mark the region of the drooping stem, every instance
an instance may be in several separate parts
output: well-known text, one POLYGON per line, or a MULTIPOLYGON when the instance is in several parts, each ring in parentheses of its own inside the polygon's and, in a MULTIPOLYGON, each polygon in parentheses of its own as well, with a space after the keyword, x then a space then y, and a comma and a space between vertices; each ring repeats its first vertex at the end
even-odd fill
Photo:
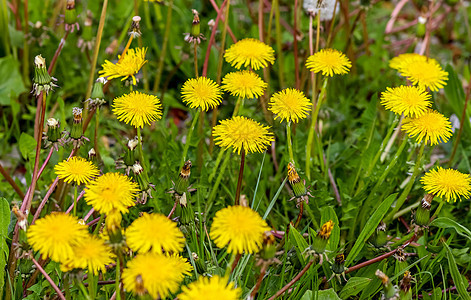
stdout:
POLYGON ((236 191, 235 202, 234 200, 235 205, 239 205, 240 203, 240 198, 242 181, 245 163, 245 158, 246 152, 245 154, 245 150, 242 146, 241 156, 241 160, 238 178, 238 181, 236 191))
POLYGON ((186 140, 182 157, 181 162, 179 168, 179 170, 183 167, 184 163, 187 159, 187 155, 191 141, 194 130, 196 126, 197 121, 201 110, 201 108, 196 112, 195 112, 191 126, 187 134, 186 140))
POLYGON ((314 139, 315 130, 317 125, 317 120, 320 108, 324 97, 325 97, 327 86, 328 79, 326 77, 323 82, 323 83, 315 108, 312 113, 311 123, 306 147, 306 168, 305 170, 307 178, 310 179, 311 153, 312 146, 314 139))
POLYGON ((290 162, 294 164, 295 164, 295 160, 294 159, 292 143, 291 132, 291 121, 288 121, 286 126, 287 144, 289 154, 290 162))
POLYGON ((153 88, 153 92, 156 93, 158 92, 160 83, 162 76, 166 54, 170 31, 171 25, 172 16, 173 8, 173 4, 174 0, 170 0, 167 6, 167 11, 166 24, 161 51, 158 64, 156 77, 153 88))

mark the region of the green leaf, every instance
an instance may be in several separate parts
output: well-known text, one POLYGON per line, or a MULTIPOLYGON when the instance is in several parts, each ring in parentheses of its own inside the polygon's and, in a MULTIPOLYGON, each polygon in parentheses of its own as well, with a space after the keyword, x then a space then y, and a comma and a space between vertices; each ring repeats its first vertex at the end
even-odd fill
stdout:
POLYGON ((308 247, 308 245, 306 241, 302 235, 297 231, 298 230, 291 225, 290 226, 289 235, 289 239, 292 244, 296 246, 296 252, 301 263, 304 264, 306 263, 303 254, 304 250, 308 247))
MULTIPOLYGON (((10 221, 10 210, 8 201, 2 197, 0 200, 0 266, 5 266, 6 266, 9 253, 9 249, 7 245, 6 240, 8 236, 8 228, 10 221)), ((3 290, 5 282, 4 278, 5 276, 5 267, 0 267, 0 295, 3 295, 3 290)))
POLYGON ((347 267, 360 252, 370 236, 372 235, 376 228, 383 218, 389 209, 396 198, 397 193, 395 193, 386 198, 370 217, 364 227, 347 257, 345 265, 347 267))
POLYGON ((18 61, 11 56, 6 56, 8 57, 0 58, 0 76, 2 79, 0 82, 0 105, 10 105, 10 99, 16 97, 20 94, 26 91, 22 78, 19 71, 18 61))
POLYGON ((316 291, 317 295, 313 295, 312 291, 311 290, 307 290, 302 297, 301 300, 309 300, 313 299, 322 300, 341 300, 335 291, 331 288, 331 289, 316 291))
POLYGON ((36 145, 36 140, 31 136, 26 133, 23 132, 20 137, 19 144, 19 149, 24 159, 28 159, 32 154, 34 157, 36 145))
POLYGON ((340 293, 340 298, 345 299, 358 294, 360 292, 370 283, 371 279, 366 277, 353 277, 348 280, 348 281, 343 288, 340 293))
POLYGON ((465 279, 464 281, 459 271, 453 255, 450 248, 449 247, 445 242, 444 245, 447 251, 447 256, 449 268, 452 278, 459 294, 462 298, 464 300, 471 300, 471 297, 467 291, 468 283, 465 279))
POLYGON ((330 220, 334 221, 334 227, 333 229, 327 245, 326 249, 330 251, 334 251, 337 249, 340 239, 340 231, 339 222, 336 214, 332 206, 326 206, 328 207, 323 207, 321 210, 321 224, 323 224, 330 220))
MULTIPOLYGON (((452 108, 454 113, 461 119, 462 112, 464 107, 465 98, 465 94, 463 89, 462 84, 457 74, 454 70, 452 66, 448 65, 447 64, 446 69, 448 73, 448 79, 447 83, 444 88, 445 95, 452 108)), ((469 115, 470 114, 466 113, 466 120, 464 126, 465 131, 471 134, 471 129, 469 119, 469 115)))
POLYGON ((441 218, 434 219, 430 224, 430 226, 435 226, 441 228, 453 228, 458 234, 471 240, 471 231, 467 228, 453 220, 445 217, 439 217, 441 218))

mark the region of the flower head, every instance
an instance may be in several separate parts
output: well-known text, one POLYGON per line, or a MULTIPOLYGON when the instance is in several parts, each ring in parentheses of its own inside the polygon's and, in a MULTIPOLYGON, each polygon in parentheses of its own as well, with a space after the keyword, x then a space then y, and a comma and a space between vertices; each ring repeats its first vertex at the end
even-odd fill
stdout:
POLYGON ((349 68, 352 66, 350 60, 341 52, 337 50, 328 48, 329 49, 323 49, 316 53, 308 57, 306 63, 306 67, 312 72, 318 73, 322 71, 322 75, 327 76, 332 76, 335 74, 346 74, 349 72, 349 68))
POLYGON ((435 59, 429 59, 427 60, 417 60, 413 62, 403 66, 400 70, 401 75, 405 77, 414 84, 416 84, 422 88, 428 88, 432 91, 437 91, 445 86, 448 79, 448 72, 444 71, 435 59))
POLYGON ((330 236, 334 226, 334 224, 332 220, 330 220, 325 223, 324 223, 318 233, 318 236, 324 240, 329 239, 330 236))
POLYGON ((55 167, 55 171, 57 176, 62 179, 67 183, 74 183, 78 185, 87 183, 93 178, 99 175, 99 171, 95 165, 91 162, 85 159, 80 157, 74 156, 69 159, 59 163, 55 167))
POLYGON ((166 216, 159 214, 149 214, 145 213, 133 222, 126 230, 126 240, 129 247, 135 251, 145 252, 149 251, 158 253, 169 252, 182 252, 185 239, 182 233, 178 228, 176 223, 170 220, 166 216))
POLYGON ((231 253, 244 253, 242 252, 254 253, 260 250, 263 240, 263 232, 270 230, 270 229, 258 213, 247 207, 237 205, 227 207, 220 210, 216 213, 211 229, 210 236, 218 247, 222 248, 228 245, 227 251, 231 253))
POLYGON ((119 173, 107 173, 88 184, 84 196, 87 204, 92 205, 95 210, 103 214, 106 214, 118 211, 122 213, 128 213, 128 207, 135 205, 134 198, 136 198, 139 187, 136 183, 131 181, 129 177, 119 173))
POLYGON ((453 169, 445 169, 438 167, 439 168, 428 171, 421 179, 424 190, 439 197, 445 198, 447 202, 461 200, 460 197, 470 198, 471 194, 471 180, 470 176, 453 169))
POLYGON ((143 128, 144 124, 148 124, 161 118, 162 117, 161 104, 159 99, 155 96, 134 91, 128 94, 115 98, 112 105, 114 114, 117 115, 118 121, 123 121, 127 124, 130 124, 136 128, 143 128))
POLYGON ((297 123, 299 119, 303 119, 308 116, 308 112, 311 111, 311 103, 305 96, 303 92, 296 89, 288 88, 283 90, 272 95, 272 97, 270 98, 268 110, 272 111, 275 115, 275 121, 278 117, 282 121, 292 122, 297 123))
POLYGON ((127 263, 127 268, 124 269, 122 277, 124 287, 127 291, 131 291, 135 294, 141 296, 148 293, 153 298, 165 299, 171 293, 177 292, 179 288, 180 282, 184 279, 185 275, 189 275, 192 268, 190 264, 182 257, 175 255, 171 256, 153 253, 147 253, 143 254, 139 254, 133 259, 127 263))
POLYGON ((111 248, 101 239, 89 234, 84 238, 80 239, 74 248, 74 254, 64 261, 61 268, 64 272, 75 268, 85 269, 86 267, 91 272, 96 275, 101 271, 106 272, 105 265, 112 263, 113 262, 111 248))
POLYGON ((446 143, 452 135, 452 127, 450 121, 445 116, 438 112, 430 109, 428 109, 424 114, 417 118, 405 118, 402 126, 402 130, 406 132, 412 138, 417 136, 416 140, 419 144, 424 138, 425 142, 431 145, 435 145, 444 142, 446 143))
POLYGON ((405 67, 418 61, 426 61, 428 57, 415 53, 404 53, 406 54, 401 54, 395 57, 390 60, 389 65, 392 69, 401 70, 405 67))
POLYGON ((40 219, 28 228, 27 234, 28 242, 35 251, 40 251, 44 260, 48 257, 57 262, 62 262, 73 256, 75 248, 80 240, 88 236, 87 227, 83 225, 79 224, 79 220, 75 217, 68 214, 54 212, 40 219))
POLYGON ((243 99, 247 98, 250 99, 257 98, 263 95, 267 85, 257 74, 251 71, 247 70, 232 72, 227 74, 222 81, 222 89, 228 92, 233 96, 237 96, 243 99))
POLYGON ((250 67, 254 70, 267 67, 269 63, 273 64, 275 60, 273 48, 269 46, 258 40, 251 38, 247 38, 241 40, 234 44, 225 52, 224 56, 227 62, 237 69, 239 69, 243 66, 244 67, 250 67))
POLYGON ((432 104, 430 100, 431 96, 427 91, 418 87, 414 86, 400 86, 393 88, 387 88, 387 90, 381 94, 381 104, 385 106, 385 108, 392 111, 397 114, 401 115, 403 114, 407 117, 419 117, 424 114, 427 110, 432 104))
POLYGON ((208 110, 218 106, 221 102, 222 97, 222 93, 219 86, 212 80, 206 77, 200 77, 196 78, 188 79, 184 84, 181 89, 183 102, 187 103, 191 108, 200 108, 205 111, 209 111, 208 110))
POLYGON ((118 55, 119 61, 115 64, 107 60, 102 66, 104 68, 98 72, 101 76, 105 77, 109 80, 115 78, 123 77, 122 81, 126 79, 131 76, 133 81, 133 84, 136 85, 136 79, 134 75, 137 74, 142 67, 148 60, 145 60, 146 48, 138 48, 134 49, 128 49, 123 58, 118 55))
POLYGON ((239 116, 235 116, 235 117, 221 121, 219 125, 215 126, 213 130, 213 135, 215 138, 215 143, 220 146, 226 148, 233 147, 233 151, 240 153, 242 148, 249 153, 265 151, 268 146, 274 139, 273 134, 268 131, 269 126, 264 126, 251 119, 239 116))
POLYGON ((182 293, 178 295, 178 299, 183 300, 239 300, 241 297, 242 291, 240 287, 235 288, 233 281, 228 283, 228 278, 222 277, 216 275, 210 278, 201 276, 198 280, 189 284, 190 285, 182 287, 182 293))

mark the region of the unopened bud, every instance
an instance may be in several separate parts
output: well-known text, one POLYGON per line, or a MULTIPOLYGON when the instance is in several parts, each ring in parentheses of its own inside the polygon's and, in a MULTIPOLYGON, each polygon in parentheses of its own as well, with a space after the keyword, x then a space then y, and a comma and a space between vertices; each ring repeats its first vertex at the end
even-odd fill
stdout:
POLYGON ((134 165, 136 161, 135 156, 135 148, 136 148, 138 144, 138 141, 137 137, 133 139, 130 139, 127 143, 127 148, 123 158, 123 163, 124 161, 125 166, 130 167, 134 165))
POLYGON ((47 135, 48 141, 54 143, 56 142, 61 138, 60 125, 58 120, 54 118, 49 118, 46 123, 47 125, 47 135))
POLYGON ((46 68, 46 61, 41 55, 37 55, 34 60, 34 64, 35 66, 34 70, 33 85, 32 93, 33 93, 37 96, 42 92, 49 93, 53 88, 57 86, 53 82, 56 78, 51 77, 48 72, 46 68))
POLYGON ((75 0, 67 0, 66 4, 65 17, 64 19, 65 23, 65 28, 68 32, 70 30, 72 33, 74 30, 76 26, 79 30, 79 26, 77 20, 77 13, 75 7, 75 0))
POLYGON ((434 197, 434 195, 429 193, 424 196, 415 214, 415 223, 420 226, 427 226, 430 220, 430 214, 431 204, 434 197))
POLYGON ((262 248, 260 252, 260 256, 262 259, 267 260, 274 258, 276 253, 276 246, 275 244, 276 240, 274 235, 269 231, 265 231, 263 234, 262 248))
POLYGON ((304 183, 299 176, 296 170, 294 164, 290 163, 288 163, 288 180, 293 190, 294 194, 295 197, 298 198, 306 195, 307 194, 307 190, 304 184, 304 183))
POLYGON ((175 192, 180 195, 181 195, 187 191, 189 184, 189 176, 190 178, 192 164, 190 160, 189 160, 187 161, 186 161, 181 170, 178 177, 177 181, 175 185, 175 192))
POLYGON ((312 246, 313 250, 317 253, 320 254, 324 253, 328 240, 334 227, 334 224, 332 220, 329 220, 321 226, 321 228, 318 232, 316 237, 314 239, 312 246))
POLYGON ((70 133, 70 137, 76 140, 81 139, 83 135, 82 118, 82 109, 77 107, 74 107, 72 111, 73 115, 73 119, 72 128, 70 133))

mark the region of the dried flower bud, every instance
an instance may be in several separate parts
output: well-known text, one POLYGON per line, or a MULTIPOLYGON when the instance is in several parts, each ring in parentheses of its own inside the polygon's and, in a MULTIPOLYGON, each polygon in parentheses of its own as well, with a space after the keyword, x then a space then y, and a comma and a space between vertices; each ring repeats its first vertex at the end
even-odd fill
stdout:
POLYGON ((339 253, 335 258, 335 260, 331 267, 332 271, 336 274, 340 274, 344 273, 346 269, 344 265, 345 263, 345 257, 343 253, 339 253))
POLYGON ((295 198, 296 197, 297 198, 305 196, 307 194, 307 190, 304 184, 304 183, 299 176, 296 170, 294 165, 290 161, 287 168, 288 170, 288 180, 293 190, 295 198))
POLYGON ((67 0, 66 4, 65 17, 64 19, 65 23, 65 27, 66 31, 74 32, 75 28, 79 29, 79 25, 77 21, 77 13, 75 7, 75 0, 67 0))
POLYGON ((49 118, 46 123, 47 125, 47 138, 49 142, 54 143, 58 141, 61 137, 61 133, 59 127, 60 129, 60 124, 58 120, 54 118, 49 118))
POLYGON ((420 226, 427 226, 430 220, 430 214, 431 204, 434 197, 434 195, 429 193, 424 196, 416 212, 415 213, 415 223, 420 226))
POLYGON ((189 184, 189 176, 190 178, 192 164, 190 160, 186 161, 182 168, 180 172, 174 188, 176 193, 180 195, 181 195, 187 191, 189 184))
POLYGON ((20 228, 25 231, 26 231, 27 225, 28 224, 27 219, 27 214, 23 213, 16 204, 12 207, 12 212, 13 212, 17 219, 17 223, 20 228))
POLYGON ((399 296, 396 290, 396 289, 390 281, 388 276, 378 269, 375 273, 376 276, 382 281, 383 287, 383 299, 397 299, 399 296))
POLYGON ((334 224, 332 220, 329 220, 321 226, 321 228, 318 232, 317 236, 314 239, 312 246, 313 250, 317 253, 320 254, 324 253, 328 240, 334 227, 334 224))
POLYGON ((276 246, 275 244, 276 240, 274 235, 269 231, 264 231, 263 236, 262 248, 260 252, 260 257, 265 260, 269 260, 275 257, 276 251, 276 246))
POLYGON ((83 134, 82 119, 82 109, 77 107, 74 107, 72 111, 73 115, 73 119, 72 128, 70 133, 70 137, 73 139, 77 140, 82 138, 83 134))
POLYGON ((412 299, 411 284, 411 282, 413 279, 409 271, 405 271, 404 275, 400 282, 399 286, 400 288, 400 299, 403 300, 408 299, 412 299))
POLYGON ((94 148, 91 148, 88 153, 88 160, 93 162, 94 164, 96 161, 97 157, 96 152, 94 148))
POLYGON ((205 37, 201 33, 200 29, 200 25, 199 12, 192 8, 193 18, 191 32, 189 33, 185 33, 185 37, 184 40, 189 43, 201 43, 201 40, 205 40, 205 37))
POLYGON ((132 19, 130 30, 128 33, 130 35, 134 38, 141 36, 140 25, 141 17, 139 16, 134 16, 132 19))
POLYGON ((369 241, 374 247, 379 248, 385 246, 387 242, 386 225, 382 220, 373 233, 370 238, 369 241))
POLYGON ((89 109, 95 109, 106 103, 105 98, 103 91, 104 84, 108 81, 103 77, 99 77, 94 84, 93 87, 90 98, 86 100, 89 102, 89 109))
POLYGON ((123 158, 124 165, 127 167, 132 167, 135 163, 136 162, 135 155, 135 150, 138 144, 138 140, 136 136, 134 139, 130 139, 127 143, 127 148, 123 158))
POLYGON ((49 93, 49 91, 53 90, 53 87, 58 87, 52 82, 57 80, 50 76, 46 68, 46 61, 41 55, 37 55, 34 60, 34 66, 35 64, 34 71, 33 84, 33 88, 31 92, 32 93, 37 96, 42 92, 49 93))

